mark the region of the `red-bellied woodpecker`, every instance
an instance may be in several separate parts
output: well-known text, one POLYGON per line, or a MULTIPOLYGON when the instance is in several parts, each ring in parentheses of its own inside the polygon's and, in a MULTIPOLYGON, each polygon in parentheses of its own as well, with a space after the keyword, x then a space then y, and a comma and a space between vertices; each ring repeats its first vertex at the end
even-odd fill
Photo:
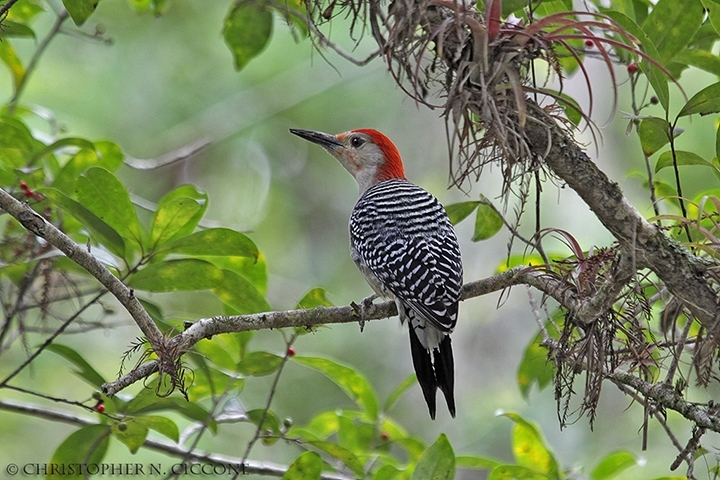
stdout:
POLYGON ((351 256, 370 285, 378 295, 395 300, 401 321, 408 321, 413 365, 431 416, 435 419, 437 387, 443 392, 451 415, 455 417, 454 384, 454 364, 450 336, 457 322, 459 297, 462 284, 462 263, 456 235, 442 206, 432 194, 407 181, 399 151, 383 133, 370 129, 359 129, 335 135, 313 131, 290 129, 292 133, 321 146, 339 161, 355 178, 359 184, 360 196, 350 218, 351 256))

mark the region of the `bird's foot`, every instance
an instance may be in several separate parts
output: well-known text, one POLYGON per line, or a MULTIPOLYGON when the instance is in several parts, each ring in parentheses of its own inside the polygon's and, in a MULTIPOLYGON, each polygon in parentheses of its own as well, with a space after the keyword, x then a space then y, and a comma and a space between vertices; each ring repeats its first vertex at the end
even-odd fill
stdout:
POLYGON ((351 306, 352 306, 358 316, 360 317, 358 321, 360 328, 360 332, 363 332, 367 314, 367 312, 373 305, 373 301, 378 297, 377 293, 367 297, 362 300, 361 305, 357 305, 356 303, 352 302, 351 306))

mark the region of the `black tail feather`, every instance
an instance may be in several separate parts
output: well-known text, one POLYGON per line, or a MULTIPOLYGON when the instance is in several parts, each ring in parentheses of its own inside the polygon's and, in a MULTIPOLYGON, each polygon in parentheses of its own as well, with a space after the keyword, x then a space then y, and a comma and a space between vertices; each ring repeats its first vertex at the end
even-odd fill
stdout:
POLYGON ((434 364, 434 368, 436 379, 436 385, 440 388, 444 395, 451 416, 455 418, 456 412, 454 396, 454 362, 451 344, 451 340, 449 335, 445 335, 443 340, 439 343, 439 348, 434 350, 433 354, 434 364))
POLYGON ((436 413, 436 399, 437 381, 433 367, 431 354, 420 342, 414 328, 409 324, 409 331, 412 359, 418 382, 422 390, 424 398, 427 404, 431 418, 434 420, 436 413))

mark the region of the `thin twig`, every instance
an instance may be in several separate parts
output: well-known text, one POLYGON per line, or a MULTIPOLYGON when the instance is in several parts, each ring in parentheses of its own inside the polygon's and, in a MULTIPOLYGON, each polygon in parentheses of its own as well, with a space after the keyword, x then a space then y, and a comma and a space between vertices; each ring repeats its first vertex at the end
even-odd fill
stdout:
POLYGON ((18 85, 15 92, 7 105, 8 115, 13 115, 15 109, 32 73, 34 72, 40 58, 51 42, 60 31, 63 23, 70 17, 66 10, 62 10, 58 15, 55 22, 46 36, 38 46, 30 60, 18 85))
MULTIPOLYGON (((241 473, 261 475, 276 477, 282 477, 288 470, 288 466, 271 462, 247 460, 243 462, 239 458, 210 453, 186 450, 173 443, 169 443, 147 438, 143 444, 146 448, 164 453, 177 458, 189 458, 194 461, 206 463, 220 467, 226 467, 229 474, 232 467, 239 468, 241 473)), ((64 412, 51 410, 44 406, 35 406, 17 403, 9 400, 0 400, 0 410, 10 411, 30 415, 52 421, 58 421, 77 426, 97 425, 98 423, 87 418, 74 415, 64 412)), ((352 480, 355 478, 338 473, 322 472, 320 479, 325 480, 352 480)))
MULTIPOLYGON (((243 463, 249 456, 255 444, 260 438, 263 432, 263 428, 265 420, 272 404, 280 377, 290 356, 290 349, 295 341, 298 337, 298 333, 294 333, 286 341, 286 350, 281 362, 275 375, 267 398, 265 406, 257 423, 257 427, 255 433, 252 438, 248 443, 242 458, 243 463)), ((232 477, 232 480, 236 479, 238 475, 237 474, 232 477)))

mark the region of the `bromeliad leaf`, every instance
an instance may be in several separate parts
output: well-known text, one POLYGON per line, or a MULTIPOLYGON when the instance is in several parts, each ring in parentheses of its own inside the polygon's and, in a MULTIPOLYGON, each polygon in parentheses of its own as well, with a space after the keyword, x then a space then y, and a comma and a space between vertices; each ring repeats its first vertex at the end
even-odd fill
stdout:
POLYGON ((369 417, 373 419, 377 418, 379 406, 377 396, 366 378, 351 368, 336 363, 328 359, 316 357, 302 357, 296 356, 291 359, 300 364, 313 369, 323 374, 335 383, 353 400, 362 408, 369 417))
POLYGON ((234 56, 235 70, 242 70, 250 60, 262 52, 269 42, 272 34, 273 16, 269 8, 258 1, 238 0, 231 8, 224 22, 223 37, 234 56))
POLYGON ((78 201, 109 225, 123 237, 140 244, 142 234, 136 211, 124 186, 114 175, 104 168, 92 167, 86 171, 84 175, 77 179, 76 190, 78 201))
POLYGON ((445 434, 441 434, 436 441, 425 450, 416 466, 412 476, 412 480, 424 480, 428 479, 439 480, 451 480, 455 478, 455 455, 451 446, 445 434))

